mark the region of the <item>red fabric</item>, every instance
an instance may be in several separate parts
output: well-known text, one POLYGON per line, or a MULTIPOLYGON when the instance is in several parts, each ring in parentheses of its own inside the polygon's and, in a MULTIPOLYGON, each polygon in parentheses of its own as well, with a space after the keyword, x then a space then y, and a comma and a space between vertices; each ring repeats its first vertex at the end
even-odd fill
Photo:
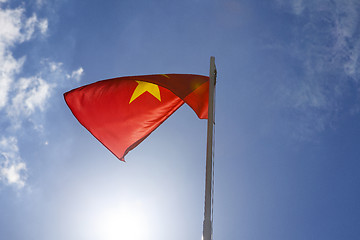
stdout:
POLYGON ((88 130, 106 147, 116 156, 123 161, 126 154, 140 143, 185 102, 195 111, 199 118, 206 119, 208 115, 208 77, 198 75, 182 74, 169 74, 165 75, 153 75, 124 77, 104 80, 72 90, 64 94, 65 101, 78 121, 88 130), (145 91, 130 103, 130 100, 139 83, 135 81, 149 82, 158 85, 160 95, 160 99, 148 91, 145 91))

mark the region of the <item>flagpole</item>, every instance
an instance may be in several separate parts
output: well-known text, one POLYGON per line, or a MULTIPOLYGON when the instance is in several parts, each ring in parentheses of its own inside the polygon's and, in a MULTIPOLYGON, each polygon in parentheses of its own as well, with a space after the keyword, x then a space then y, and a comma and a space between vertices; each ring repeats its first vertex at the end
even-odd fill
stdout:
POLYGON ((214 96, 216 80, 216 74, 215 57, 211 56, 210 61, 209 84, 209 92, 208 115, 207 142, 206 163, 205 195, 204 217, 203 226, 203 240, 212 240, 212 224, 213 218, 212 214, 213 194, 213 147, 214 139, 213 141, 214 123, 214 116, 215 118, 214 109, 214 96))

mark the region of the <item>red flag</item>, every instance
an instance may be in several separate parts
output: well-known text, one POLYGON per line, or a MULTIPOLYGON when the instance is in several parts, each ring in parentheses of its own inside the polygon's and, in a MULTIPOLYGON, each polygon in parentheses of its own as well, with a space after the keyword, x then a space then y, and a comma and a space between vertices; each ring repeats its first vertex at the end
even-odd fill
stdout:
POLYGON ((209 77, 200 75, 182 74, 164 74, 160 75, 150 75, 123 77, 100 81, 70 91, 64 94, 65 101, 78 121, 96 138, 116 156, 123 161, 126 154, 138 145, 185 102, 190 106, 201 119, 206 119, 208 115, 208 107, 209 77))

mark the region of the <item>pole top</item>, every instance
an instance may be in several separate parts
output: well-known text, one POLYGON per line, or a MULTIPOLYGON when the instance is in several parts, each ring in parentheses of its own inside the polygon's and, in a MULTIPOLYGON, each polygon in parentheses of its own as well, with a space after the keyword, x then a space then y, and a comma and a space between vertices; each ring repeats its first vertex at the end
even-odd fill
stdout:
POLYGON ((216 85, 217 71, 215 63, 215 56, 211 56, 210 59, 210 74, 214 76, 214 85, 216 85))

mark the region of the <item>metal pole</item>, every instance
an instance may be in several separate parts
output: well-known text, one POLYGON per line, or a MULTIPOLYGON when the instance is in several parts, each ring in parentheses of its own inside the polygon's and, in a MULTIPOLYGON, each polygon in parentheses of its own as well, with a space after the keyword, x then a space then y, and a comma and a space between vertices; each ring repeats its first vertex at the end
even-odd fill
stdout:
POLYGON ((209 85, 209 92, 208 115, 207 141, 206 166, 205 199, 204 215, 203 230, 203 240, 212 240, 212 217, 213 183, 213 141, 214 119, 214 95, 216 79, 216 74, 215 57, 212 56, 210 59, 209 85))

